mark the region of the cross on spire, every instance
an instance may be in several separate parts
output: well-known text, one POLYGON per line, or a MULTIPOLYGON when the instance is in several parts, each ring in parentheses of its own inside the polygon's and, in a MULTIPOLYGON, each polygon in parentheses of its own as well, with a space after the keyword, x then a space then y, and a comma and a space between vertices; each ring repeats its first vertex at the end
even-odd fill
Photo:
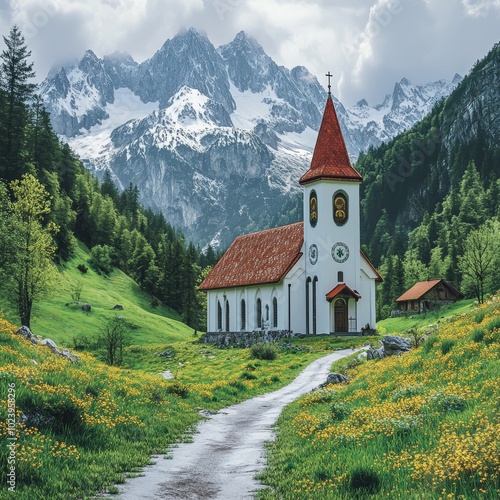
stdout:
POLYGON ((329 70, 328 72, 325 76, 329 77, 328 78, 328 97, 332 98, 331 97, 331 77, 333 77, 329 70))

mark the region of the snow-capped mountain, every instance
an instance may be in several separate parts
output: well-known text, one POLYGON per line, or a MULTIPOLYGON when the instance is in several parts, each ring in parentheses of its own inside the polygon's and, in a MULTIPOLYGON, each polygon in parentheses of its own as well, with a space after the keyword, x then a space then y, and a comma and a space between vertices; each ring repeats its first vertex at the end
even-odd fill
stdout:
MULTIPOLYGON (((172 224, 183 229, 187 236, 199 242, 225 246, 239 233, 272 225, 291 203, 290 198, 299 188, 297 181, 308 167, 327 94, 316 78, 304 67, 289 69, 277 65, 256 41, 241 31, 232 42, 216 49, 205 36, 190 28, 168 41, 149 59, 138 65, 130 55, 115 53, 100 60, 91 50, 87 51, 81 61, 53 70, 40 87, 55 130, 66 139, 90 169, 99 173, 109 168, 119 185, 137 184, 143 203, 163 212, 172 224)), ((364 99, 348 110, 334 97, 337 112, 352 160, 371 145, 377 145, 408 128, 428 113, 436 101, 448 95, 459 82, 458 76, 451 82, 443 80, 416 87, 403 78, 379 106, 370 107, 364 99)))

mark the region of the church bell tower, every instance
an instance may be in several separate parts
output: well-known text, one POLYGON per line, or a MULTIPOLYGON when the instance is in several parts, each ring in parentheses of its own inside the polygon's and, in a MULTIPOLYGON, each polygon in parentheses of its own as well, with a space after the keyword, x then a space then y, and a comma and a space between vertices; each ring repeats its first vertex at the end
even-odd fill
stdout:
POLYGON ((342 333, 359 332, 363 325, 358 324, 358 303, 361 297, 357 290, 360 290, 360 220, 359 187, 363 178, 351 165, 333 102, 329 79, 329 91, 322 121, 309 170, 303 175, 299 181, 303 188, 304 221, 305 277, 305 310, 306 334, 342 333))

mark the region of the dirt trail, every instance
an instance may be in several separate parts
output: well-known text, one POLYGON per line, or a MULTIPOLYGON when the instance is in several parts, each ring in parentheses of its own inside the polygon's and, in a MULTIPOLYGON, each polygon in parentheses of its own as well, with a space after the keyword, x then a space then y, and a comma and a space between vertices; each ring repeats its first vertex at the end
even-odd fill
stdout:
POLYGON ((224 409, 207 420, 199 423, 192 443, 183 443, 173 450, 173 458, 166 460, 164 456, 154 457, 157 463, 144 469, 144 476, 128 480, 124 485, 119 485, 120 494, 112 497, 118 500, 162 499, 177 500, 206 499, 229 500, 241 500, 254 498, 253 492, 264 486, 254 479, 255 474, 265 468, 264 443, 273 439, 272 428, 284 406, 324 382, 333 362, 354 352, 351 348, 330 354, 311 363, 297 378, 284 388, 224 409))

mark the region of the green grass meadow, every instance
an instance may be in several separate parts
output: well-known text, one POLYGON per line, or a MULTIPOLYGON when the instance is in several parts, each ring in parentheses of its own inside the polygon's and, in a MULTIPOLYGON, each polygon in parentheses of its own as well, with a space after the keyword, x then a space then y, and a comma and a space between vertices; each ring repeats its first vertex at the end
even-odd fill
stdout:
POLYGON ((500 297, 490 302, 465 314, 454 312, 454 320, 441 322, 440 327, 419 347, 404 355, 369 361, 359 361, 354 357, 342 360, 331 369, 351 376, 350 383, 326 388, 307 395, 286 407, 277 424, 277 440, 268 446, 268 465, 260 479, 270 487, 260 491, 257 497, 263 500, 362 499, 374 498, 443 500, 448 499, 500 499, 500 297))
MULTIPOLYGON (((256 358, 257 350, 232 348, 222 349, 199 343, 194 331, 182 323, 178 315, 164 306, 151 307, 151 298, 124 274, 115 269, 109 276, 98 275, 88 264, 88 250, 80 244, 71 260, 60 267, 60 282, 57 291, 35 306, 32 327, 34 333, 71 349, 75 338, 88 337, 88 349, 76 351, 82 361, 74 365, 40 345, 36 346, 16 335, 16 315, 5 296, 0 298, 0 398, 6 402, 9 386, 16 389, 16 499, 87 500, 102 492, 118 492, 115 485, 136 474, 157 453, 167 453, 173 444, 189 439, 196 423, 203 418, 200 409, 213 411, 260 394, 276 390, 291 381, 309 362, 334 350, 378 342, 378 337, 341 338, 329 336, 294 338, 269 347, 269 359, 256 358), (102 360, 102 354, 93 343, 104 324, 121 315, 131 338, 121 367, 108 367, 102 360), (71 295, 79 282, 82 286, 80 302, 92 305, 88 314, 75 305, 71 295), (89 268, 84 275, 76 267, 82 263, 89 268), (167 380, 160 374, 168 370, 173 377, 167 380), (112 309, 118 303, 124 310, 112 309)), ((382 333, 397 333, 411 329, 437 329, 423 345, 403 357, 361 362, 355 353, 332 368, 351 377, 351 384, 326 388, 307 395, 287 407, 277 423, 277 439, 269 448, 269 463, 261 478, 270 487, 258 493, 260 499, 290 500, 303 499, 422 498, 434 500, 449 498, 498 498, 499 493, 500 377, 500 299, 478 309, 468 300, 421 317, 389 319, 379 323, 382 333)), ((7 454, 0 454, 0 499, 13 497, 6 489, 7 454)), ((12 436, 7 417, 7 404, 0 406, 0 435, 3 441, 12 436)))
MULTIPOLYGON (((188 338, 193 335, 193 330, 185 325, 177 313, 161 304, 157 307, 151 307, 151 297, 146 293, 129 277, 118 269, 114 269, 109 276, 100 275, 92 269, 89 263, 89 252, 83 244, 79 243, 73 256, 60 267, 60 278, 56 290, 46 299, 35 304, 32 317, 32 331, 36 334, 53 340, 60 346, 73 347, 73 338, 84 335, 91 339, 95 337, 106 322, 118 316, 122 316, 130 335, 132 344, 137 345, 155 344, 188 338), (87 313, 83 312, 80 306, 75 305, 71 295, 79 283, 82 287, 80 302, 91 304, 91 312, 87 313), (76 268, 81 263, 89 269, 84 275, 76 268), (113 310, 116 304, 123 306, 123 310, 113 310)), ((5 297, 0 299, 0 309, 5 319, 17 325, 18 319, 16 312, 5 297)))
MULTIPOLYGON (((165 344, 151 344, 142 338, 142 344, 128 347, 128 364, 138 369, 109 367, 88 353, 78 352, 82 362, 73 365, 65 359, 54 355, 46 346, 34 345, 14 333, 17 328, 4 320, 0 320, 0 398, 6 402, 9 385, 14 383, 16 399, 16 484, 15 497, 24 500, 41 499, 64 500, 93 498, 99 492, 117 492, 115 485, 138 473, 154 453, 168 452, 170 445, 189 439, 194 426, 202 417, 200 409, 215 411, 226 406, 281 387, 290 381, 311 361, 338 348, 354 347, 367 340, 338 338, 294 339, 280 347, 275 345, 276 359, 271 360, 255 358, 250 349, 236 349, 219 350, 210 345, 200 344, 195 337, 179 341, 173 334, 165 344), (175 379, 166 380, 158 373, 168 369, 175 379), (158 356, 168 351, 169 356, 158 356)), ((7 454, 0 454, 0 499, 13 497, 6 489, 7 454)), ((11 435, 7 423, 7 404, 0 406, 0 435, 3 442, 11 435)), ((38 327, 36 331, 43 334, 43 327, 38 327)))

